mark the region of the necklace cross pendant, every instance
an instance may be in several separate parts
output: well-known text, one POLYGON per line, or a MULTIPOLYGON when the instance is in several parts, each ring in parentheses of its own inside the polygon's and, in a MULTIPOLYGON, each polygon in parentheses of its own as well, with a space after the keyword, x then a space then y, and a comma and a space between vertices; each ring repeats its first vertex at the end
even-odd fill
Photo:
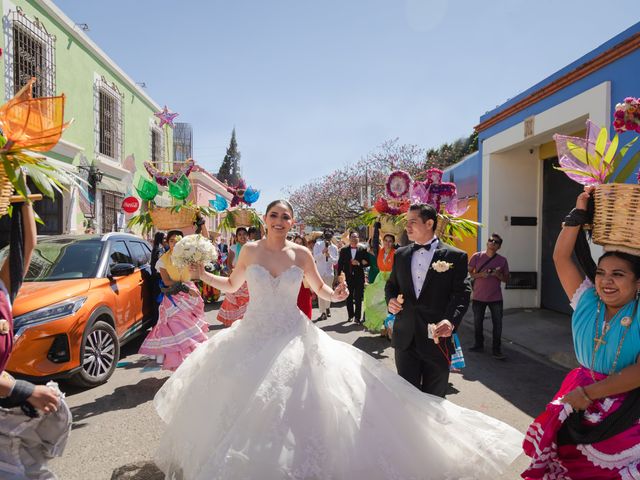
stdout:
POLYGON ((603 338, 599 337, 596 336, 593 340, 594 340, 595 351, 597 351, 601 345, 607 344, 606 343, 606 342, 603 338))

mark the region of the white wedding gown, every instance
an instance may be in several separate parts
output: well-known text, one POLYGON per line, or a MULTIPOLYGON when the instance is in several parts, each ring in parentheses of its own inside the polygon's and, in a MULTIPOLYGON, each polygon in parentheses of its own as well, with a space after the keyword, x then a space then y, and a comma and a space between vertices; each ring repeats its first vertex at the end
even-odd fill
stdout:
POLYGON ((155 461, 170 479, 203 480, 223 479, 264 480, 292 479, 317 480, 493 479, 520 454, 523 435, 508 425, 481 413, 462 408, 448 401, 423 393, 369 355, 350 345, 334 339, 312 324, 296 306, 303 271, 294 265, 275 278, 261 265, 249 265, 246 273, 251 299, 245 317, 198 347, 168 380, 155 397, 155 408, 168 425, 155 461))

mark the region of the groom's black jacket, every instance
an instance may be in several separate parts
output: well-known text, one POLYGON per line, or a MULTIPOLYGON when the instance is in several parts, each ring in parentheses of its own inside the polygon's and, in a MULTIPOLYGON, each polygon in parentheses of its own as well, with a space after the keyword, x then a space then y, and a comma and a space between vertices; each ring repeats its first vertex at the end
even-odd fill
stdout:
MULTIPOLYGON (((460 324, 469 304, 471 292, 471 285, 468 275, 468 267, 467 254, 463 251, 445 244, 439 241, 418 299, 416 296, 411 271, 412 244, 398 249, 395 254, 392 271, 385 288, 386 302, 402 293, 404 300, 402 312, 397 313, 393 329, 392 347, 402 350, 408 350, 415 337, 415 348, 425 354, 441 358, 442 354, 439 348, 428 336, 427 325, 437 323, 444 319, 448 320, 457 328, 460 324), (433 269, 433 262, 442 261, 453 264, 447 271, 440 273, 433 269)), ((455 350, 450 338, 442 345, 443 349, 446 345, 450 354, 455 350)))

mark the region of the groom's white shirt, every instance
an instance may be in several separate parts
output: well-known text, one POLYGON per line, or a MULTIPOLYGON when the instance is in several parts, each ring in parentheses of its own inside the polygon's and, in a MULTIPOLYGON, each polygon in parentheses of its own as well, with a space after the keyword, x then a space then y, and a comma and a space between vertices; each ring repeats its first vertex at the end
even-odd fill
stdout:
POLYGON ((439 240, 435 237, 430 243, 430 250, 420 249, 412 254, 411 263, 411 272, 416 298, 419 298, 423 285, 434 255, 435 250, 437 247, 439 240))

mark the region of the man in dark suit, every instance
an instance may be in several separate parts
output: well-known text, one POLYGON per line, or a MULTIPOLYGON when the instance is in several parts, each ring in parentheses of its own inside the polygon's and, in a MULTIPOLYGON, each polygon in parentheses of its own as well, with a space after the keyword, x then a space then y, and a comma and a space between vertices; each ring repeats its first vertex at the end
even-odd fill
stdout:
POLYGON ((396 315, 391 343, 395 350, 395 360, 398 374, 423 391, 444 398, 448 387, 450 356, 455 350, 450 336, 459 325, 470 301, 471 287, 467 273, 467 254, 440 241, 434 234, 437 224, 437 214, 434 208, 425 204, 411 205, 407 215, 407 236, 413 243, 396 251, 392 271, 385 290, 389 311, 396 315), (403 294, 403 302, 398 299, 399 294, 403 294))
POLYGON ((366 249, 359 245, 359 236, 357 232, 351 232, 349 236, 349 244, 340 250, 338 262, 338 274, 344 272, 349 291, 349 295, 346 301, 348 316, 348 321, 354 321, 361 324, 361 310, 364 291, 365 277, 364 269, 368 264, 368 257, 366 249))

